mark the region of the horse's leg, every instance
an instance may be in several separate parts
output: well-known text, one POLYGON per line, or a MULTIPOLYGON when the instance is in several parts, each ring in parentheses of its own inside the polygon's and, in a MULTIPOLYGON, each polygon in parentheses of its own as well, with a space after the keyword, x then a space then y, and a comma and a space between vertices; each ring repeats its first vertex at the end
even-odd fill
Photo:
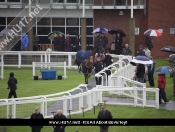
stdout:
POLYGON ((85 81, 85 85, 87 82, 87 74, 84 74, 85 81))

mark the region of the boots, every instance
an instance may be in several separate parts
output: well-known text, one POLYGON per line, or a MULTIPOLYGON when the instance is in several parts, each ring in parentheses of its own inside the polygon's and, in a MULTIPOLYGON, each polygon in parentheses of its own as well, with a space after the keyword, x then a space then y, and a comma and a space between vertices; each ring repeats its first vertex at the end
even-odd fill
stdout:
POLYGON ((174 89, 173 94, 174 97, 175 95, 175 86, 172 88, 174 89))

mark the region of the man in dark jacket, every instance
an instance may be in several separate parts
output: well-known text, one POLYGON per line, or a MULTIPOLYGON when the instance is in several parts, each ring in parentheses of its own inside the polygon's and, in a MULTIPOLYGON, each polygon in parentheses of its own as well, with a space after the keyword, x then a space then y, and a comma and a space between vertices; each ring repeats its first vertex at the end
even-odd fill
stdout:
POLYGON ((59 34, 58 43, 58 51, 64 51, 64 43, 65 39, 62 33, 59 34))
MULTIPOLYGON (((95 62, 93 66, 94 66, 95 70, 95 73, 97 73, 101 71, 102 69, 102 65, 100 57, 97 57, 97 61, 95 62)), ((101 85, 101 78, 103 77, 95 77, 96 83, 96 85, 101 85)))
POLYGON ((145 66, 142 64, 136 64, 137 66, 136 75, 137 77, 137 81, 141 83, 144 83, 144 78, 145 70, 145 66))
POLYGON ((132 53, 131 49, 130 49, 128 44, 125 44, 125 48, 124 46, 122 53, 124 55, 132 55, 132 53))
POLYGON ((54 50, 57 51, 58 51, 59 42, 59 38, 58 34, 55 34, 54 37, 54 50))
POLYGON ((153 73, 154 75, 155 65, 156 64, 153 59, 151 55, 149 58, 151 58, 149 59, 153 61, 153 64, 149 65, 148 68, 148 78, 150 86, 154 87, 155 86, 154 82, 153 73))
POLYGON ((146 40, 146 44, 149 50, 150 50, 150 52, 153 47, 152 42, 153 42, 149 36, 147 36, 145 42, 146 40))
POLYGON ((139 51, 137 51, 138 55, 141 56, 146 56, 145 53, 144 49, 143 51, 143 46, 141 44, 139 47, 139 51))
MULTIPOLYGON (((105 60, 104 60, 106 67, 107 67, 113 63, 113 59, 109 53, 109 52, 108 50, 105 56, 105 60)), ((107 78, 108 80, 108 76, 111 75, 111 71, 110 70, 106 70, 107 78)), ((111 69, 110 67, 109 69, 111 69)))
MULTIPOLYGON (((97 119, 112 119, 112 117, 111 112, 107 110, 105 106, 103 106, 101 111, 99 113, 97 119)), ((105 125, 101 126, 100 127, 100 132, 108 132, 108 130, 109 126, 105 125)))
POLYGON ((7 83, 8 85, 7 89, 11 89, 10 90, 8 97, 8 98, 12 98, 10 97, 14 96, 14 98, 17 98, 16 90, 17 88, 17 80, 14 76, 14 74, 12 71, 10 74, 10 77, 7 83))
POLYGON ((105 33, 101 33, 101 36, 99 41, 101 41, 99 43, 102 48, 103 46, 104 51, 106 48, 106 46, 108 42, 108 38, 103 34, 105 33))
MULTIPOLYGON (((63 120, 61 119, 66 119, 66 116, 62 114, 62 110, 58 110, 56 116, 55 114, 54 119, 58 119, 63 120)), ((66 126, 62 126, 58 125, 60 126, 54 126, 54 132, 66 132, 64 130, 66 126)))
MULTIPOLYGON (((35 109, 35 113, 32 114, 30 118, 31 119, 44 119, 43 115, 39 112, 39 108, 37 106, 35 109)), ((30 126, 32 130, 32 132, 40 132, 43 127, 44 126, 30 126)))

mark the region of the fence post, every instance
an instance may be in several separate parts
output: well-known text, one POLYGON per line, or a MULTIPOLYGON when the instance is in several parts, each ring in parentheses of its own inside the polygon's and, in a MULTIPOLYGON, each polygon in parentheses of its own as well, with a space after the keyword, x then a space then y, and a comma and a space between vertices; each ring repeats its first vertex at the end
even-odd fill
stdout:
POLYGON ((21 54, 22 53, 18 52, 18 68, 21 68, 21 54))
POLYGON ((44 114, 44 98, 42 98, 42 102, 40 104, 40 112, 44 114))
MULTIPOLYGON (((40 58, 41 56, 40 60, 41 58, 41 64, 43 61, 43 55, 41 53, 40 58)), ((41 65, 41 68, 43 68, 43 65, 41 65)))
POLYGON ((67 109, 68 111, 67 106, 67 98, 66 95, 63 101, 63 112, 66 117, 67 115, 67 109))
POLYGON ((68 56, 68 68, 72 67, 71 66, 71 57, 72 57, 69 53, 68 56))
POLYGON ((35 75, 35 62, 32 62, 32 65, 33 69, 32 67, 33 71, 33 78, 35 75))
POLYGON ((156 88, 156 107, 158 110, 159 106, 159 88, 156 88))
POLYGON ((79 111, 83 110, 80 108, 84 107, 83 104, 83 97, 79 92, 80 97, 79 98, 79 111))
POLYGON ((48 105, 47 107, 47 101, 43 102, 46 104, 44 105, 45 107, 44 113, 45 112, 44 114, 43 112, 44 116, 47 116, 47 109, 48 105))
POLYGON ((137 88, 135 86, 134 91, 134 105, 136 108, 137 104, 137 88))
POLYGON ((14 104, 12 106, 12 113, 13 117, 11 118, 16 118, 16 101, 14 101, 14 104))
POLYGON ((64 62, 64 78, 66 79, 67 78, 66 71, 66 62, 64 62))
MULTIPOLYGON (((45 63, 47 63, 47 55, 45 51, 45 63)), ((47 65, 45 65, 45 68, 47 68, 47 65)))
POLYGON ((143 107, 147 106, 146 105, 146 87, 143 87, 143 107))
POLYGON ((87 96, 86 100, 88 105, 88 109, 91 109, 92 107, 92 101, 91 94, 90 92, 87 96))

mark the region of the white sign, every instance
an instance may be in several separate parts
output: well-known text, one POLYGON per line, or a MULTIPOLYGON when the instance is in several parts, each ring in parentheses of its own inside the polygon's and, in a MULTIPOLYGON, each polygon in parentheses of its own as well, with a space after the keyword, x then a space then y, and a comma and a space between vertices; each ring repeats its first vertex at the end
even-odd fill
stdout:
POLYGON ((175 34, 175 28, 170 28, 170 34, 175 34))
POLYGON ((139 28, 137 27, 135 27, 135 35, 139 35, 139 28))

